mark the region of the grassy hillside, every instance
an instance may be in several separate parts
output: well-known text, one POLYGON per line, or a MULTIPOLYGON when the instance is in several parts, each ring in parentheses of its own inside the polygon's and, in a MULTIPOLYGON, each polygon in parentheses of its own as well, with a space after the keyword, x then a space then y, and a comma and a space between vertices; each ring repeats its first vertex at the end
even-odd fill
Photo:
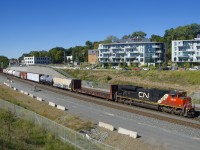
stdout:
POLYGON ((190 93, 192 93, 200 90, 200 71, 160 71, 156 70, 144 71, 127 71, 107 70, 63 70, 65 71, 73 77, 85 80, 90 80, 100 82, 115 84, 128 84, 139 85, 139 86, 160 88, 167 89, 178 89, 187 91, 190 93))

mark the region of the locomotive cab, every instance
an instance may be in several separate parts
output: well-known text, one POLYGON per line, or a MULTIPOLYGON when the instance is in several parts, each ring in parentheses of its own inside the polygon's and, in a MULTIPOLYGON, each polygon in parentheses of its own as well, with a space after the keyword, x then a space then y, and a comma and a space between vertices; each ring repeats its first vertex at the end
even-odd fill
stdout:
POLYGON ((179 91, 173 90, 174 91, 170 91, 166 100, 161 103, 168 106, 171 106, 174 112, 178 112, 179 113, 182 115, 187 116, 193 116, 194 112, 194 107, 192 105, 191 98, 187 96, 187 93, 183 91, 179 91))

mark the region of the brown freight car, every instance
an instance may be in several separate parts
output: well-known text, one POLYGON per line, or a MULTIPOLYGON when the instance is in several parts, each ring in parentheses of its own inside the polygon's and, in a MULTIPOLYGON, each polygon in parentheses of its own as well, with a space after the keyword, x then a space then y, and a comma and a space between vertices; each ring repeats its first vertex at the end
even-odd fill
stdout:
POLYGON ((20 78, 25 79, 27 79, 27 72, 20 72, 20 78))

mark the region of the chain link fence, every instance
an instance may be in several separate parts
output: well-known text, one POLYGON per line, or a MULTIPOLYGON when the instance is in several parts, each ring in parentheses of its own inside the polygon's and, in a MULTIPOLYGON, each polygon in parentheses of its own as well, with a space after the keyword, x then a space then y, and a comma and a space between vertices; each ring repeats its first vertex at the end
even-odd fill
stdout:
POLYGON ((56 138, 64 142, 66 142, 72 144, 76 149, 87 150, 118 150, 115 148, 110 146, 95 140, 88 137, 75 131, 61 125, 49 119, 39 115, 34 112, 30 111, 19 106, 15 105, 11 103, 0 99, 0 108, 3 109, 7 110, 13 113, 17 117, 30 121, 39 126, 46 131, 48 131, 52 133, 55 137, 56 138))

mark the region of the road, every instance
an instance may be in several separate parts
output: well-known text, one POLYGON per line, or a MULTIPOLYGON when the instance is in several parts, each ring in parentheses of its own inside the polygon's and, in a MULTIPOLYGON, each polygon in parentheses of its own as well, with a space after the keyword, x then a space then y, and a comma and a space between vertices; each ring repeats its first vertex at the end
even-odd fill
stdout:
MULTIPOLYGON (((134 131, 138 132, 142 139, 148 143, 152 143, 155 145, 161 146, 167 149, 172 149, 181 150, 186 149, 195 150, 199 150, 200 144, 200 131, 196 129, 190 129, 189 128, 190 132, 181 132, 188 129, 179 125, 175 125, 167 122, 161 121, 156 120, 151 118, 147 118, 142 116, 108 108, 104 107, 105 106, 100 106, 86 102, 81 101, 77 99, 52 92, 47 90, 41 89, 41 91, 35 92, 33 90, 34 83, 31 85, 24 83, 20 81, 15 81, 14 79, 14 83, 9 83, 20 90, 23 90, 42 98, 46 101, 50 101, 55 103, 61 105, 65 106, 71 114, 77 115, 84 119, 90 120, 94 122, 98 122, 100 121, 108 123, 113 125, 117 128, 120 127, 128 129, 134 131)), ((0 82, 2 83, 6 81, 6 78, 0 75, 0 82)))

